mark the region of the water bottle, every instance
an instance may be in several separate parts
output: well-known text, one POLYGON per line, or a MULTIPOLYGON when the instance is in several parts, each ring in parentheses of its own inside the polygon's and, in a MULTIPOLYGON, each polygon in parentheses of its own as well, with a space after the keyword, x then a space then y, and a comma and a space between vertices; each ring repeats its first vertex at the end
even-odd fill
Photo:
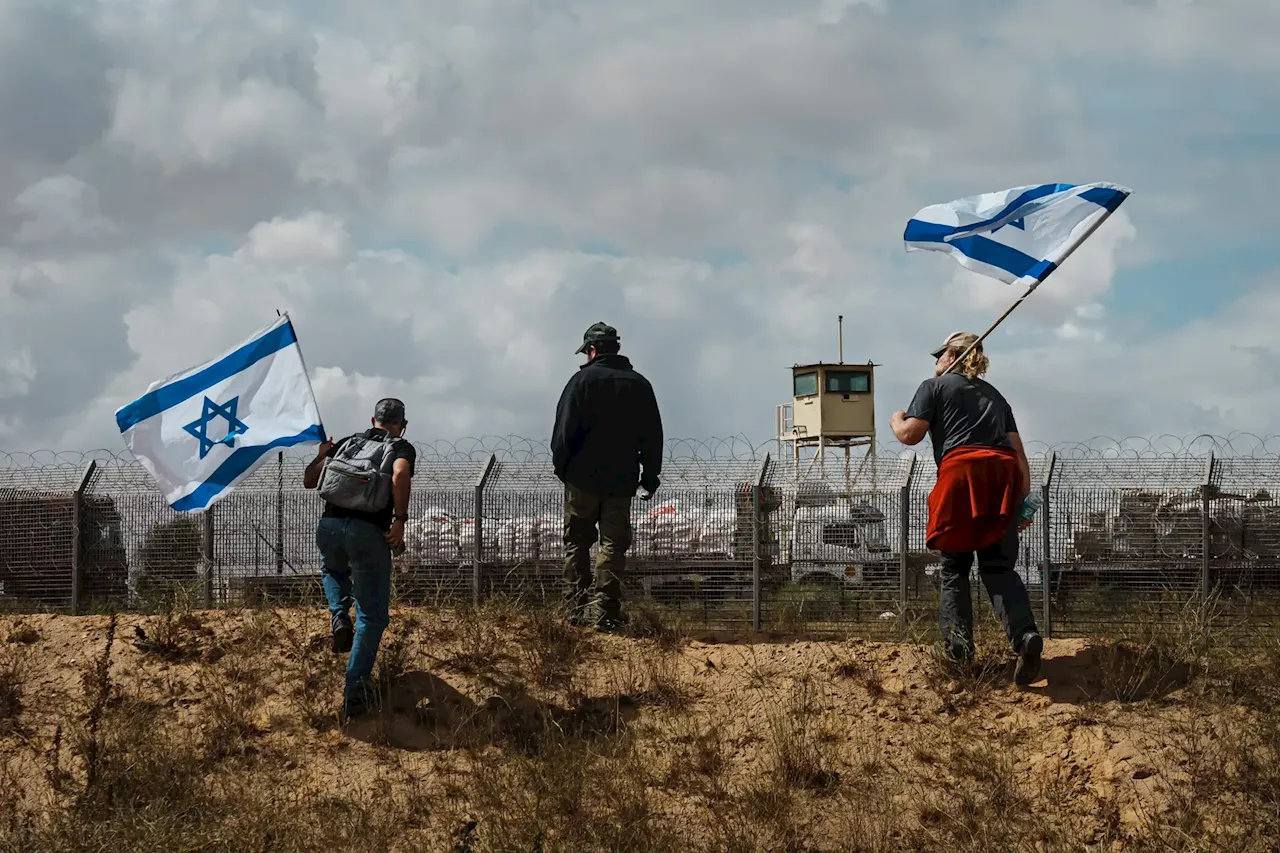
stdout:
POLYGON ((1020 512, 1020 516, 1023 523, 1030 522, 1043 503, 1041 497, 1033 493, 1025 498, 1020 512))

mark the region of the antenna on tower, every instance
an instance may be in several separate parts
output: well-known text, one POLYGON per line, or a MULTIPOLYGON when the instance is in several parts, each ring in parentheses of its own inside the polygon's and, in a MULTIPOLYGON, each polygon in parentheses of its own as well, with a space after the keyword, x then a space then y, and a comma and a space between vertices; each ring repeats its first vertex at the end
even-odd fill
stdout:
POLYGON ((838 314, 838 363, 843 365, 843 341, 842 326, 843 316, 838 314))

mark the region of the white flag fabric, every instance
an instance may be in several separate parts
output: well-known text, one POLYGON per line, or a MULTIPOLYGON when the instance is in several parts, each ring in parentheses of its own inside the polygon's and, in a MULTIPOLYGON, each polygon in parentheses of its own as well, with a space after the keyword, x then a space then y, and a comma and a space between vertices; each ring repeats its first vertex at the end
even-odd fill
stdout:
POLYGON ((1112 183, 1093 183, 1084 185, 1054 184, 1018 187, 925 207, 909 220, 903 236, 907 251, 946 251, 965 268, 1011 284, 1021 282, 1036 287, 1104 219, 1117 209, 1132 191, 1112 183))
POLYGON ((181 512, 194 512, 208 508, 256 470, 272 450, 324 441, 325 434, 293 325, 286 314, 241 345, 214 360, 152 384, 144 395, 116 411, 117 424, 128 448, 154 478, 170 507, 181 512))

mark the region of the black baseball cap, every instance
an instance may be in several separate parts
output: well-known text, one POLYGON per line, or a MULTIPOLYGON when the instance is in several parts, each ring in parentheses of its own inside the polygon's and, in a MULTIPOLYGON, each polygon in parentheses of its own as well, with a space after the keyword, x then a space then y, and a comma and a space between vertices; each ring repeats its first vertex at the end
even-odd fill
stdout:
POLYGON ((592 325, 584 332, 582 345, 574 352, 578 354, 584 353, 591 347, 603 343, 618 343, 620 339, 615 328, 603 322, 597 322, 592 325))

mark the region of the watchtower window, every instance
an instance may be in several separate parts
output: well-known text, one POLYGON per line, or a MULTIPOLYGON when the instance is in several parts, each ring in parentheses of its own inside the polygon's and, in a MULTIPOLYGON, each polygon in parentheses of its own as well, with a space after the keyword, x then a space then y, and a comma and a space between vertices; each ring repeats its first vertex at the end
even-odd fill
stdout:
POLYGON ((795 375, 794 380, 794 396, 798 397, 813 396, 818 394, 818 379, 816 371, 795 375))
POLYGON ((834 394, 860 394, 869 392, 870 377, 869 373, 860 371, 832 371, 828 370, 826 374, 826 392, 834 394))

